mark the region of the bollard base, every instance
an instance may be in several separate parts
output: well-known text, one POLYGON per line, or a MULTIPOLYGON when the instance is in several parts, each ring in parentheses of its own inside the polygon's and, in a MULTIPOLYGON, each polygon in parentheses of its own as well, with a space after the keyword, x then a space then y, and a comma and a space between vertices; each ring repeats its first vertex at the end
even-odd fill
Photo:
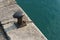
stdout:
POLYGON ((23 20, 22 24, 14 23, 17 28, 20 28, 26 26, 26 22, 24 21, 23 20))

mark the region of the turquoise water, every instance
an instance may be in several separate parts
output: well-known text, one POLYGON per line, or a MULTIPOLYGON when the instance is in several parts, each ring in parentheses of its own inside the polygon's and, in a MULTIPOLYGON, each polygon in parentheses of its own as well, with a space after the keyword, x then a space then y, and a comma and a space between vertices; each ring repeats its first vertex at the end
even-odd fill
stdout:
POLYGON ((37 26, 43 33, 48 39, 49 40, 60 40, 60 0, 15 0, 17 1, 17 5, 18 3, 28 15, 34 22, 37 26))

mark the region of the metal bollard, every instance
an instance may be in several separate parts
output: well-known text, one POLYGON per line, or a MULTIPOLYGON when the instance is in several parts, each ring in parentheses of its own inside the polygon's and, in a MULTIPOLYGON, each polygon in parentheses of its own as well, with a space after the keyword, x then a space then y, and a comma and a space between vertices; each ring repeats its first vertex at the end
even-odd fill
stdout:
POLYGON ((22 19, 23 16, 21 12, 17 11, 19 12, 17 12, 12 16, 15 18, 17 18, 17 23, 16 24, 17 26, 15 27, 20 28, 20 24, 21 26, 23 22, 22 19))

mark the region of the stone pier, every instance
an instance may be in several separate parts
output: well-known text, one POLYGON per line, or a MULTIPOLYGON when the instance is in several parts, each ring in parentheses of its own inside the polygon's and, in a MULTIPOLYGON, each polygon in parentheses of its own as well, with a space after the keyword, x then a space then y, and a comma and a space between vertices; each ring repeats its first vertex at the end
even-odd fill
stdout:
MULTIPOLYGON (((13 14, 18 11, 18 10, 22 12, 24 16, 23 15, 23 20, 27 22, 26 23, 27 25, 21 28, 19 28, 17 29, 13 22, 11 23, 9 23, 5 25, 3 25, 5 30, 7 34, 11 39, 12 40, 47 40, 47 39, 37 27, 27 15, 22 9, 22 8, 17 5, 15 0, 0 0, 0 21, 3 23, 5 23, 9 21, 15 21, 17 20, 13 18, 13 14)), ((0 33, 0 40, 6 40, 4 37, 2 33, 0 33)))

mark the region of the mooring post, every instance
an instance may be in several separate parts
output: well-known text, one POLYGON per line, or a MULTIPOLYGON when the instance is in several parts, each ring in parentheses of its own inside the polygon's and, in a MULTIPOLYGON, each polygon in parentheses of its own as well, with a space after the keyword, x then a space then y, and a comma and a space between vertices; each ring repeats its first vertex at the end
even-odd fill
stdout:
POLYGON ((20 11, 16 12, 13 16, 15 18, 17 18, 17 26, 15 27, 19 28, 20 26, 21 24, 22 26, 23 21, 22 20, 22 16, 23 18, 22 12, 18 12, 20 11))

